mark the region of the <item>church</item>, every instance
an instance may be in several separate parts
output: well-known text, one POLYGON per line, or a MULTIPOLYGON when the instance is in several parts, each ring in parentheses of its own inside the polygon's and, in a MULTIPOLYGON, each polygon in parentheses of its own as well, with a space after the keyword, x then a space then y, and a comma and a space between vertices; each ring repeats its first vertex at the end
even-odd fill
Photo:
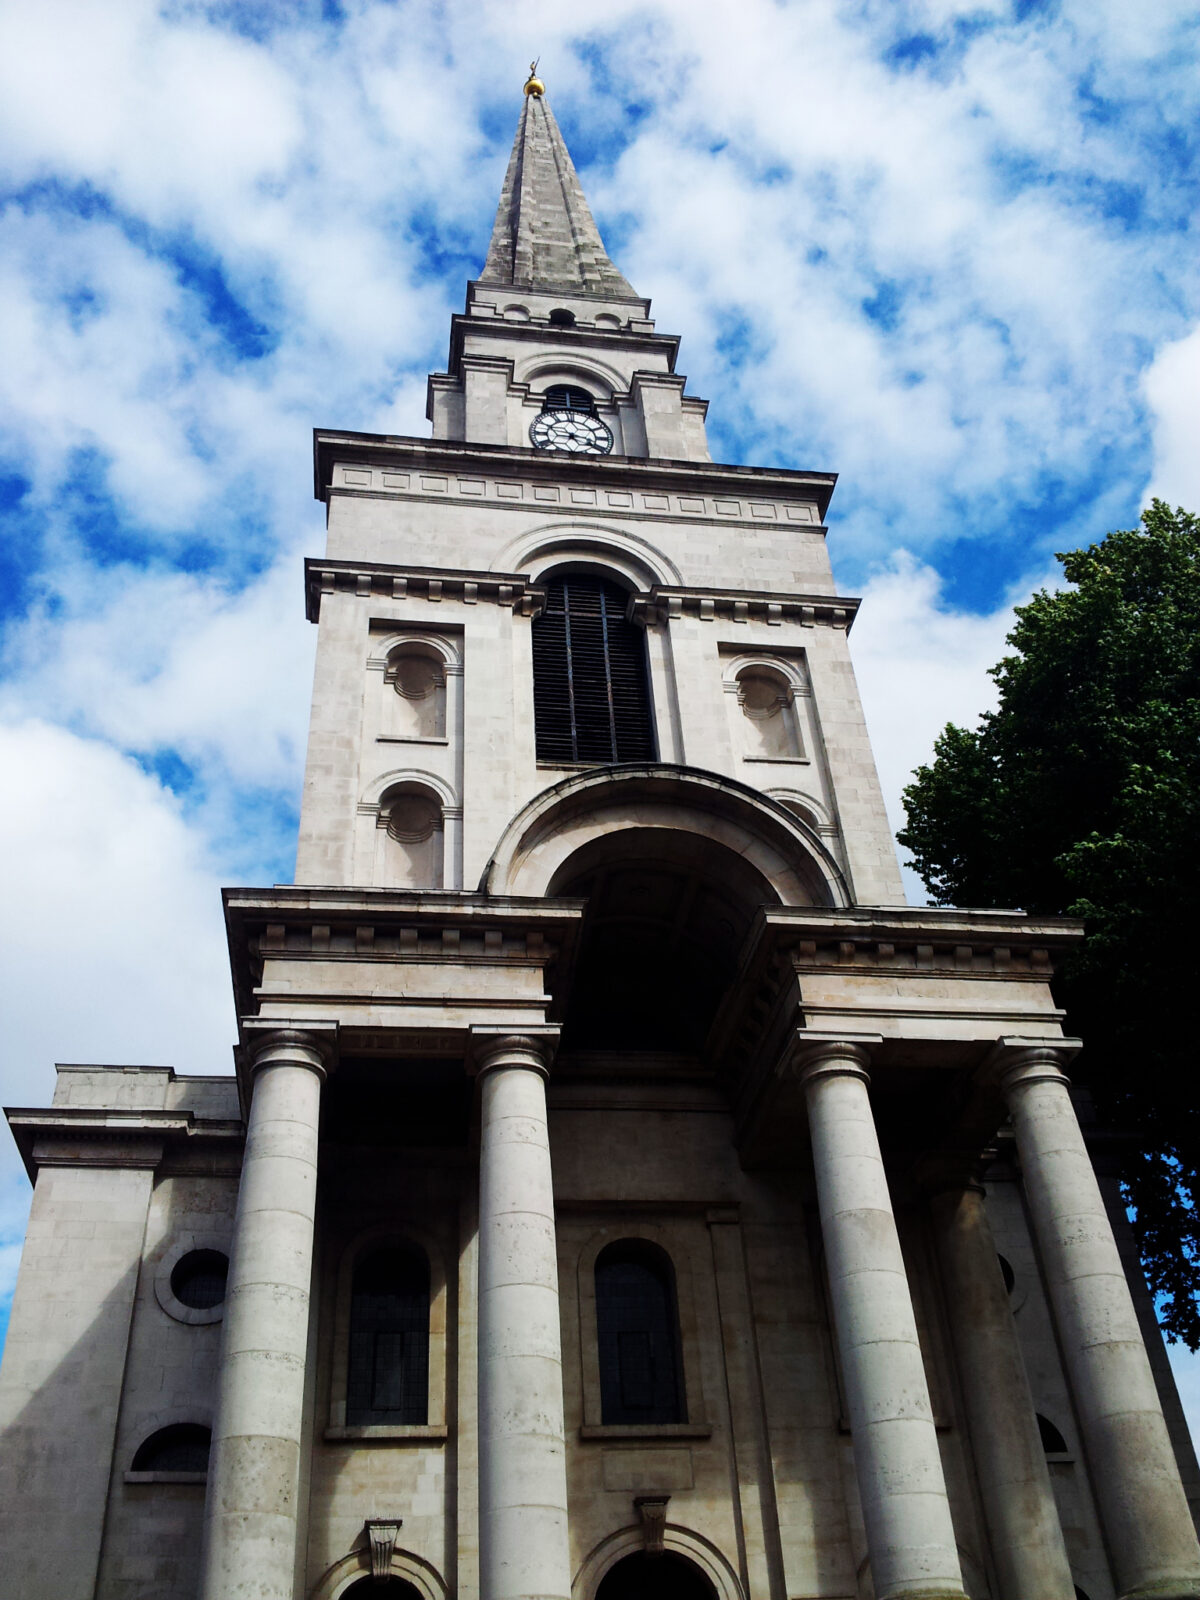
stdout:
POLYGON ((327 510, 327 553, 306 565, 306 605, 318 639, 295 884, 224 892, 238 1031, 236 1075, 180 1076, 164 1067, 62 1065, 51 1106, 7 1111, 35 1193, 0 1381, 0 1591, 16 1600, 1061 1600, 1200 1597, 1199 1473, 1106 1149, 1070 1082, 1079 1042, 1065 1036, 1050 981, 1080 928, 1015 912, 907 906, 848 650, 858 602, 837 590, 825 545, 832 472, 715 464, 672 337, 607 254, 545 95, 530 75, 484 268, 451 322, 447 368, 428 379, 429 438, 316 431, 313 490, 327 510))

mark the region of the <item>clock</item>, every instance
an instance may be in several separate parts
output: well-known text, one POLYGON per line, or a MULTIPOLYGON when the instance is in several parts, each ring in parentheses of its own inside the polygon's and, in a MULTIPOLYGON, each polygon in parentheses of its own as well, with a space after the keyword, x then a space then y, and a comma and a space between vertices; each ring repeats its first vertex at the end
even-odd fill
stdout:
POLYGON ((598 417, 583 411, 560 409, 545 409, 539 413, 530 426, 530 437, 535 447, 542 450, 594 455, 610 454, 614 441, 612 433, 598 417))

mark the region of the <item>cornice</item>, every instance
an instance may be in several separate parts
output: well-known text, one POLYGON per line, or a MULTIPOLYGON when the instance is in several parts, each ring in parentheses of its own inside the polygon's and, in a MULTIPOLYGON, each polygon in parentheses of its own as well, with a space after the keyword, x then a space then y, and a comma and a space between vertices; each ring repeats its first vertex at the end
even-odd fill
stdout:
POLYGON ((306 617, 311 623, 319 620, 321 594, 349 591, 360 596, 399 599, 418 596, 433 603, 452 598, 470 604, 484 601, 511 608, 523 615, 534 615, 544 602, 545 590, 534 586, 529 575, 417 566, 379 562, 308 558, 305 562, 306 617))
MULTIPOLYGON (((322 595, 340 593, 379 599, 422 599, 432 604, 452 600, 467 604, 489 603, 512 609, 518 616, 535 617, 545 602, 545 590, 525 574, 428 567, 383 562, 309 558, 305 562, 306 616, 311 623, 319 621, 322 595)), ((861 602, 857 597, 775 591, 657 585, 630 597, 628 616, 645 625, 661 625, 688 614, 703 621, 764 622, 770 625, 792 622, 804 626, 828 626, 850 630, 861 602)))
MULTIPOLYGON (((669 371, 674 374, 681 340, 680 336, 660 333, 654 330, 607 329, 585 324, 563 327, 539 321, 518 322, 499 317, 480 316, 476 311, 452 314, 446 374, 432 374, 431 377, 454 377, 461 369, 466 338, 471 334, 493 336, 545 346, 551 343, 569 357, 572 348, 599 343, 610 349, 663 350, 667 355, 669 371)), ((614 303, 631 303, 606 296, 597 303, 613 299, 614 303)))
POLYGON ((46 1108, 5 1108, 5 1114, 30 1179, 44 1166, 93 1166, 107 1168, 157 1168, 167 1151, 182 1144, 230 1149, 241 1144, 245 1129, 240 1119, 203 1118, 190 1111, 62 1106, 46 1108))
MULTIPOLYGON (((999 1033, 1029 1021, 1029 985, 1046 992, 1058 961, 1081 942, 1084 925, 1075 919, 1030 917, 1018 911, 893 907, 837 908, 765 907, 758 911, 744 941, 737 978, 710 1034, 709 1049, 734 1076, 749 1082, 772 1070, 779 1039, 796 1026, 819 1026, 828 1007, 803 997, 811 979, 832 980, 833 989, 850 995, 857 981, 884 979, 884 990, 862 995, 862 1027, 889 1015, 919 1024, 938 1014, 949 1003, 949 1014, 968 1015, 974 1002, 939 999, 960 980, 1002 987, 986 1010, 999 1033), (1010 1005, 1002 990, 1012 984, 1010 1005)), ((932 1056, 942 1049, 933 1035, 919 1043, 920 1031, 908 1038, 912 1049, 924 1048, 932 1056)), ((1040 1009, 1037 1020, 1051 1025, 1061 1015, 1040 1009)), ((849 1000, 836 1006, 839 1018, 859 1003, 849 1000)), ((959 1044, 950 1049, 965 1057, 966 1046, 959 1044)))
POLYGON ((373 468, 441 472, 470 472, 505 477, 524 477, 548 484, 594 484, 602 490, 627 490, 633 485, 645 491, 709 496, 722 494, 815 501, 823 519, 838 476, 832 473, 626 456, 578 457, 547 453, 523 447, 314 429, 314 496, 324 502, 329 495, 333 462, 351 460, 373 468))
POLYGON ((682 615, 695 616, 701 620, 764 621, 769 624, 796 622, 803 626, 825 625, 850 630, 861 603, 858 597, 660 585, 655 585, 644 595, 635 595, 631 603, 631 615, 648 623, 664 623, 682 615))
POLYGON ((437 892, 280 886, 270 889, 226 889, 222 892, 238 1015, 255 1014, 255 992, 263 962, 268 959, 364 964, 417 964, 566 967, 573 955, 585 907, 583 900, 487 896, 473 892, 437 892))

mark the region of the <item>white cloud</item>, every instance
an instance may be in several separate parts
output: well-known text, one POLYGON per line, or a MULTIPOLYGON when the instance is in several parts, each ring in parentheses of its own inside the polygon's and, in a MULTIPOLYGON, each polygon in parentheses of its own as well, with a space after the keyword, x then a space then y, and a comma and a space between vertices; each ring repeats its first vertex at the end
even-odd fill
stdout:
MULTIPOLYGON (((5 861, 0 898, 0 1013, 5 1019, 0 1051, 0 1103, 11 1106, 46 1105, 53 1094, 55 1061, 172 1065, 185 1072, 220 1073, 232 1070, 233 1008, 223 930, 219 871, 203 840, 189 828, 174 797, 131 761, 99 742, 82 739, 42 721, 0 725, 0 827, 5 861)), ((0 1307, 10 1288, 29 1196, 11 1140, 0 1141, 0 1307)))
POLYGON ((1146 397, 1153 411, 1153 473, 1145 497, 1158 496, 1169 504, 1200 513, 1200 326, 1185 337, 1161 347, 1144 378, 1146 397))
POLYGON ((299 783, 311 689, 315 630, 304 620, 299 557, 292 554, 253 586, 231 595, 218 584, 181 573, 120 568, 58 591, 49 610, 41 606, 24 625, 13 629, 8 653, 12 682, 0 686, 0 711, 29 711, 89 730, 122 749, 148 753, 172 749, 205 772, 248 786, 294 789, 299 783))
POLYGON ((937 572, 901 550, 889 568, 879 571, 864 587, 862 608, 852 636, 852 653, 893 825, 902 826, 903 812, 899 796, 914 766, 931 758, 934 740, 949 720, 963 726, 974 726, 981 714, 996 704, 995 687, 986 672, 1003 654, 1005 636, 1014 621, 1010 604, 984 617, 948 608, 942 598, 942 580, 937 572))
POLYGON ((0 834, 5 840, 0 966, 5 1024, 0 1050, 0 1094, 5 1104, 44 1104, 52 1091, 54 1061, 172 1063, 184 1071, 231 1071, 233 1013, 222 920, 219 864, 187 824, 176 799, 132 761, 106 746, 39 721, 0 725, 0 834))
MULTIPOLYGON (((981 616, 947 606, 942 595, 943 581, 935 570, 901 550, 888 567, 876 573, 863 589, 863 603, 851 639, 852 655, 889 815, 894 831, 905 824, 901 795, 915 767, 932 759, 934 741, 948 722, 972 728, 996 703, 996 689, 987 671, 1005 652, 1005 638, 1014 622, 1012 605, 1026 597, 1032 584, 991 613, 981 616)), ((909 901, 925 903, 925 892, 916 874, 904 869, 909 901)))

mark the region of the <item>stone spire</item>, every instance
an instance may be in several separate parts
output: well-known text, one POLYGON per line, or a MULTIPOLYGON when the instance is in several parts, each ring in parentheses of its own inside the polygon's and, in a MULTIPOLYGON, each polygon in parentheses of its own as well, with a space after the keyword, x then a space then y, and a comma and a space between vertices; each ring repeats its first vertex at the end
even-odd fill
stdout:
POLYGON ((500 199, 486 263, 478 282, 615 299, 638 299, 634 290, 608 257, 559 128, 535 78, 531 78, 527 91, 500 199))

